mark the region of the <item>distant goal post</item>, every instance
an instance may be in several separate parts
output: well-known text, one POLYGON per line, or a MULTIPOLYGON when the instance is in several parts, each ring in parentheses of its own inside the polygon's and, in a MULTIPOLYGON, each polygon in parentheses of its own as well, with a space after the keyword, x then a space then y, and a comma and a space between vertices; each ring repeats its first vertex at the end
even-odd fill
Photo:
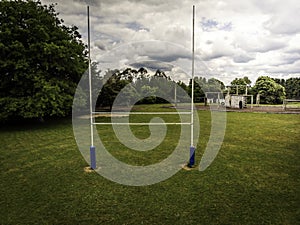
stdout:
POLYGON ((284 99, 283 104, 283 109, 286 110, 300 110, 300 99, 284 99))

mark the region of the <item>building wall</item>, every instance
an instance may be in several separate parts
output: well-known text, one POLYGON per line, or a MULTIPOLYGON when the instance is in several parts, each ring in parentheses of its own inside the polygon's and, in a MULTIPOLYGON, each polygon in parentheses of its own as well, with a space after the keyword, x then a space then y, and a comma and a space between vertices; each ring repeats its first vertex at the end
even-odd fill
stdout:
POLYGON ((245 108, 247 103, 247 98, 245 96, 237 95, 227 95, 225 98, 225 103, 226 107, 236 108, 240 108, 240 102, 242 102, 242 108, 245 108))

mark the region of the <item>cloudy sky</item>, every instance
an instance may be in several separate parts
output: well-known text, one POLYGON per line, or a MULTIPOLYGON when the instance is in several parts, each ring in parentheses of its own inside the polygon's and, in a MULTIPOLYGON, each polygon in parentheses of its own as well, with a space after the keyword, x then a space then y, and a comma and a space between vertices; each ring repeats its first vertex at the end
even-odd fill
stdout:
POLYGON ((195 29, 195 74, 201 76, 214 77, 228 84, 236 77, 248 76, 252 81, 252 86, 259 75, 265 75, 279 78, 300 77, 300 5, 298 0, 247 0, 243 1, 233 0, 200 0, 196 1, 188 0, 82 0, 41 0, 46 4, 57 2, 56 10, 60 13, 59 17, 63 19, 67 25, 76 25, 83 36, 83 40, 87 43, 87 30, 86 5, 90 4, 92 59, 101 63, 103 67, 115 66, 119 67, 148 65, 148 67, 165 69, 181 79, 183 73, 191 75, 192 26, 192 5, 196 6, 195 29))

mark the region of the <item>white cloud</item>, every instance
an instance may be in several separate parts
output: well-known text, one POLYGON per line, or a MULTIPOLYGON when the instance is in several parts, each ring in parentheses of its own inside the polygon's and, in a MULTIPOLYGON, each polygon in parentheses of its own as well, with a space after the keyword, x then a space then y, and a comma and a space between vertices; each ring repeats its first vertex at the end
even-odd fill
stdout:
POLYGON ((276 1, 274 0, 270 2, 268 1, 259 1, 265 3, 258 3, 265 12, 269 13, 270 17, 267 21, 263 24, 265 28, 271 32, 271 33, 284 35, 285 34, 289 34, 291 35, 296 34, 300 32, 300 27, 299 20, 300 18, 299 13, 300 9, 300 5, 298 0, 294 0, 276 1))
MULTIPOLYGON (((299 61, 300 43, 300 29, 299 16, 300 6, 297 0, 271 0, 267 1, 253 0, 246 1, 226 0, 208 0, 194 1, 184 0, 180 1, 168 0, 163 1, 157 0, 112 0, 108 1, 90 0, 60 0, 56 8, 60 13, 60 17, 64 19, 66 24, 78 26, 85 42, 87 38, 87 30, 86 5, 90 4, 92 32, 92 55, 94 59, 100 59, 103 54, 127 43, 156 40, 173 43, 184 47, 182 48, 167 48, 163 45, 144 46, 141 51, 131 48, 123 48, 118 56, 107 54, 107 60, 121 60, 113 65, 123 65, 134 60, 141 60, 150 59, 167 63, 177 63, 190 72, 190 67, 192 23, 192 4, 196 4, 195 35, 197 59, 205 60, 206 69, 202 68, 208 74, 228 83, 236 77, 248 75, 253 83, 259 74, 269 74, 275 77, 282 77, 289 74, 293 76, 300 75, 299 61), (145 51, 148 55, 144 55, 145 51)), ((55 1, 49 0, 41 1, 47 4, 55 1)))
POLYGON ((287 45, 285 38, 276 37, 270 36, 272 35, 252 34, 236 34, 235 36, 235 40, 234 40, 236 48, 241 48, 248 52, 267 52, 281 49, 286 47, 287 45))
POLYGON ((236 53, 233 57, 233 61, 236 63, 248 63, 250 61, 255 59, 256 58, 249 56, 251 55, 247 55, 244 51, 243 53, 237 54, 236 53))
POLYGON ((101 50, 105 51, 106 49, 105 44, 101 41, 103 40, 96 40, 95 42, 94 40, 94 45, 101 50))

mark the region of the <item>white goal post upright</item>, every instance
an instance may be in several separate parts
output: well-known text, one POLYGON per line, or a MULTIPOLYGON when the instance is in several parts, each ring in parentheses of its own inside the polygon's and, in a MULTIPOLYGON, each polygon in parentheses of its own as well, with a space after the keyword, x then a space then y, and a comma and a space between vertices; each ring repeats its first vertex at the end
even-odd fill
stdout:
POLYGON ((92 96, 92 83, 91 64, 91 57, 90 38, 90 15, 89 6, 87 6, 88 33, 88 67, 89 85, 89 91, 90 117, 90 133, 91 137, 90 154, 90 168, 92 169, 96 169, 96 155, 94 143, 93 121, 93 108, 92 103, 93 105, 92 96))
POLYGON ((194 51, 195 45, 195 36, 194 32, 195 24, 195 5, 193 5, 193 9, 192 28, 192 78, 191 76, 192 84, 191 103, 191 138, 190 153, 190 157, 188 165, 188 167, 193 167, 195 164, 195 155, 194 138, 194 79, 195 55, 195 49, 194 51))

